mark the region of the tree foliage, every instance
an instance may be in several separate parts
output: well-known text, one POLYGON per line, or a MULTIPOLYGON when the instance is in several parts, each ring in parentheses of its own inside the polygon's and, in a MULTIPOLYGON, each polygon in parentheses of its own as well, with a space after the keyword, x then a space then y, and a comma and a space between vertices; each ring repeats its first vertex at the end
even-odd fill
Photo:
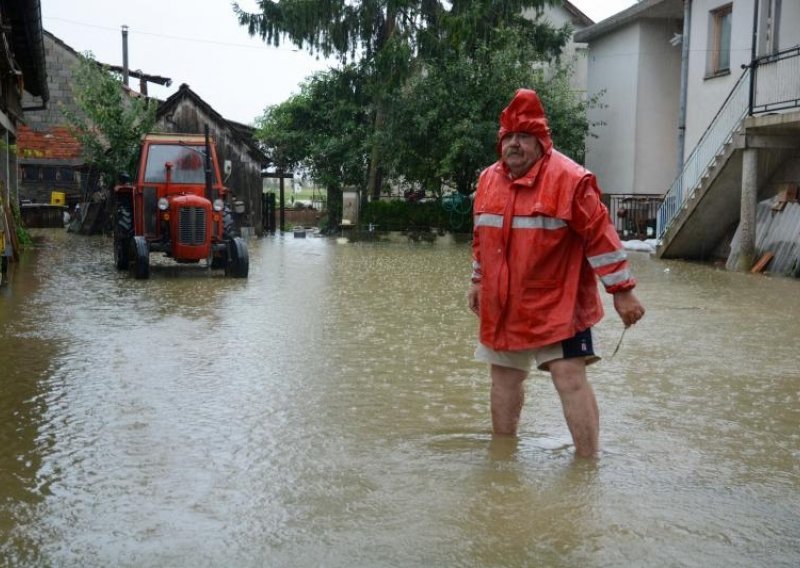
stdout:
POLYGON ((439 196, 445 186, 466 194, 472 191, 482 168, 497 159, 496 140, 499 114, 519 87, 533 88, 539 93, 548 116, 554 141, 558 148, 579 161, 583 161, 583 141, 588 129, 585 109, 592 101, 585 101, 570 88, 571 68, 553 61, 547 66, 533 65, 528 62, 545 60, 545 55, 537 51, 536 45, 524 41, 525 31, 517 28, 504 28, 491 42, 477 47, 470 53, 451 51, 426 62, 424 70, 410 79, 393 105, 385 142, 392 148, 386 152, 392 157, 392 170, 402 175, 405 180, 439 196))
POLYGON ((415 0, 258 0, 259 11, 251 14, 234 3, 234 9, 241 23, 251 35, 258 35, 266 42, 277 46, 286 38, 295 45, 312 53, 335 57, 342 63, 357 60, 362 77, 362 83, 371 97, 369 109, 373 132, 370 137, 369 172, 366 182, 370 193, 375 197, 379 192, 386 149, 383 143, 389 107, 413 72, 415 59, 434 58, 457 47, 467 55, 491 41, 497 27, 504 22, 525 31, 525 40, 534 42, 538 49, 549 57, 558 53, 563 45, 565 36, 540 23, 522 17, 523 9, 541 10, 546 4, 557 4, 559 0, 457 0, 453 1, 415 0))
POLYGON ((331 221, 338 224, 341 216, 341 191, 345 186, 362 184, 366 175, 369 136, 371 132, 364 89, 359 68, 350 64, 341 69, 315 75, 301 86, 301 92, 279 105, 268 107, 258 120, 256 136, 261 142, 274 165, 283 171, 306 170, 313 179, 327 189, 331 221))
POLYGON ((107 187, 113 186, 121 172, 132 173, 136 166, 135 161, 142 136, 151 129, 155 121, 157 105, 126 90, 120 78, 99 66, 89 51, 81 57, 75 72, 74 90, 77 108, 66 107, 62 109, 73 133, 82 145, 84 156, 99 172, 107 187))
POLYGON ((375 162, 379 159, 387 178, 425 189, 431 194, 440 196, 445 188, 453 188, 464 194, 471 193, 481 169, 496 160, 496 139, 498 114, 519 87, 535 88, 543 101, 557 147, 577 160, 583 160, 583 142, 588 130, 585 109, 594 102, 584 100, 569 88, 570 69, 556 60, 570 35, 569 27, 554 28, 535 15, 546 4, 559 3, 548 0, 369 1, 352 1, 266 0, 259 3, 261 14, 246 14, 236 7, 241 23, 248 26, 249 31, 276 45, 285 38, 315 54, 336 55, 343 63, 358 55, 358 63, 317 75, 303 86, 301 94, 267 110, 259 122, 259 137, 271 151, 275 163, 287 168, 302 166, 327 187, 368 186, 375 162), (388 29, 394 30, 389 36, 380 36, 388 29))

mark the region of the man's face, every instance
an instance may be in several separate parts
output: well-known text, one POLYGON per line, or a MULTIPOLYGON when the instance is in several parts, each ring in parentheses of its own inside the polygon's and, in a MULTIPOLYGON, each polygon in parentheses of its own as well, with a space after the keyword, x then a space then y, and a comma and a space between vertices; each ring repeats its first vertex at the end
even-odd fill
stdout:
POLYGON ((503 161, 509 169, 512 177, 517 178, 525 174, 530 168, 542 155, 541 145, 536 137, 530 134, 522 132, 515 132, 505 135, 501 141, 501 153, 503 161))

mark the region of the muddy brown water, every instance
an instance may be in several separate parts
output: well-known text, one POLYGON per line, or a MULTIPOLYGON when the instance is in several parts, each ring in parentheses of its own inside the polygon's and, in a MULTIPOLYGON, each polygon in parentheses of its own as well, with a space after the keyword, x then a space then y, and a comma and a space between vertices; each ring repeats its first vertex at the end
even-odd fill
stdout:
MULTIPOLYGON (((603 456, 597 461, 574 460, 554 390, 544 374, 531 377, 518 440, 491 439, 486 369, 472 360, 476 324, 463 299, 469 272, 469 245, 442 239, 433 245, 404 242, 342 244, 333 239, 274 237, 250 241, 250 278, 243 282, 191 267, 157 263, 148 282, 114 271, 110 240, 43 230, 37 248, 27 252, 0 293, 0 566, 556 566, 798 566, 800 555, 800 281, 736 274, 700 265, 655 260, 642 253, 631 253, 648 317, 625 335, 619 354, 591 368, 601 410, 603 456)), ((597 340, 610 354, 622 329, 610 315, 597 329, 597 340)))

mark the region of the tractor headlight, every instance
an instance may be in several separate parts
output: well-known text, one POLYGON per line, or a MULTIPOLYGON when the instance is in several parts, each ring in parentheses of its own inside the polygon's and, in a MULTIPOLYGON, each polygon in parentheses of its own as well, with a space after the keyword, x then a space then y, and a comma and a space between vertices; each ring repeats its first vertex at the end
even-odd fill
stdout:
POLYGON ((218 212, 222 211, 224 206, 222 199, 215 199, 213 203, 213 209, 218 212))
POLYGON ((159 210, 164 211, 168 210, 169 206, 169 202, 167 198, 163 197, 158 200, 158 201, 157 205, 159 210))

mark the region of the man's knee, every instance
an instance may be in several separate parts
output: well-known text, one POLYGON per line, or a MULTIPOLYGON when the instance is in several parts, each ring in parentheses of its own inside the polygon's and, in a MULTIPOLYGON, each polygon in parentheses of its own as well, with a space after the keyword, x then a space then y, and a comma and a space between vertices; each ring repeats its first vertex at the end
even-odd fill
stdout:
POLYGON ((573 358, 569 359, 563 359, 551 362, 549 368, 554 385, 559 394, 564 395, 568 395, 580 391, 588 386, 585 361, 581 358, 573 358))
POLYGON ((510 367, 506 367, 498 365, 491 365, 491 369, 490 373, 493 385, 503 388, 516 388, 524 381, 528 373, 523 370, 510 367))

